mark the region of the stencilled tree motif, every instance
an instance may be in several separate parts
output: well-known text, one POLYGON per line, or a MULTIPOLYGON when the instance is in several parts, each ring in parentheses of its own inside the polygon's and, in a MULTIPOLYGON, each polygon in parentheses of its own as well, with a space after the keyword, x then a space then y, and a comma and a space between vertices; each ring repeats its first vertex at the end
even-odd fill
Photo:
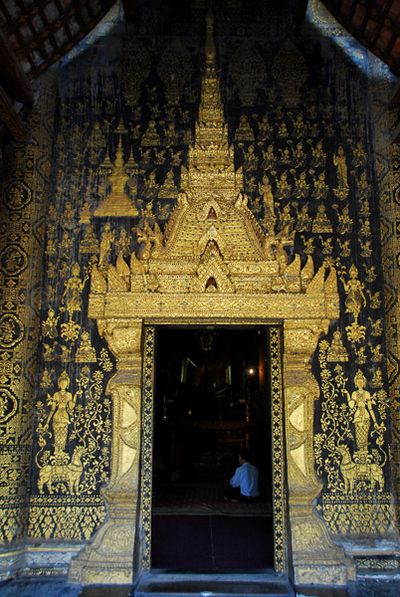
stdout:
POLYGON ((384 435, 386 431, 387 403, 387 393, 382 389, 372 394, 366 388, 367 379, 359 368, 352 382, 345 376, 343 366, 337 363, 331 372, 328 362, 330 346, 328 341, 322 340, 319 347, 319 361, 321 368, 321 388, 323 400, 321 407, 321 433, 316 434, 314 446, 317 470, 320 475, 326 476, 328 490, 333 493, 340 493, 345 495, 366 494, 375 492, 382 493, 384 489, 384 480, 383 469, 387 460, 387 455, 384 449, 384 435), (356 388, 351 391, 347 388, 351 385, 356 388))
POLYGON ((51 493, 92 494, 98 490, 99 483, 104 483, 108 476, 109 456, 109 447, 111 440, 111 399, 103 396, 104 373, 98 369, 91 375, 89 366, 84 366, 76 382, 77 390, 73 393, 67 390, 70 383, 69 375, 64 371, 58 378, 58 390, 52 395, 47 392, 47 399, 37 402, 38 420, 37 428, 39 449, 35 458, 38 469, 38 493, 51 493))

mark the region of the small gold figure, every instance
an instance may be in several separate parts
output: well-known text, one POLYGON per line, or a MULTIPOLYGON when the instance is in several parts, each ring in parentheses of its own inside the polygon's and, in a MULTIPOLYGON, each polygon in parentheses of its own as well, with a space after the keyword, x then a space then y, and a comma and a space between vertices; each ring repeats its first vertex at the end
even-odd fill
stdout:
POLYGON ((376 336, 377 337, 382 335, 383 333, 382 319, 373 320, 370 316, 368 319, 370 323, 371 327, 371 332, 372 336, 376 336))
POLYGON ((343 241, 339 240, 338 239, 339 248, 340 246, 340 251, 343 257, 350 257, 351 253, 350 241, 348 240, 343 241))
POLYGON ((81 311, 82 301, 82 292, 86 283, 88 276, 81 280, 80 275, 80 267, 78 263, 73 263, 71 270, 72 275, 65 283, 65 288, 62 296, 62 300, 66 307, 70 320, 72 320, 73 314, 81 311))
POLYGON ((43 343, 43 359, 46 361, 51 361, 55 360, 55 355, 54 353, 55 345, 53 346, 47 343, 43 343))
POLYGON ((357 180, 358 185, 359 197, 362 199, 366 199, 370 193, 371 191, 371 187, 368 181, 367 177, 367 173, 364 171, 362 172, 361 172, 357 180))
POLYGON ((156 146, 160 145, 160 138, 156 127, 156 123, 154 120, 150 120, 148 127, 142 138, 141 145, 144 146, 156 146))
POLYGON ((337 233, 341 235, 350 234, 352 230, 353 224, 352 220, 349 215, 349 208, 347 205, 343 207, 342 213, 338 213, 337 206, 335 208, 337 211, 338 219, 338 224, 336 228, 337 233))
POLYGON ((373 362, 381 362, 383 358, 383 355, 381 349, 381 344, 379 344, 374 347, 371 347, 371 357, 373 362))
POLYGON ((248 148, 247 152, 245 152, 243 161, 243 165, 246 170, 253 170, 257 169, 258 165, 258 156, 256 155, 254 145, 250 145, 248 148))
POLYGON ((166 178, 159 191, 158 196, 159 199, 174 198, 178 195, 178 189, 175 183, 174 178, 174 174, 173 170, 169 170, 171 171, 167 172, 166 178))
POLYGON ((317 233, 332 233, 332 225, 326 213, 326 209, 324 204, 319 204, 317 208, 317 212, 312 226, 312 232, 317 233))
POLYGON ((283 150, 279 150, 280 156, 279 161, 280 161, 282 165, 288 166, 290 164, 291 160, 291 158, 290 153, 288 148, 284 148, 283 150))
POLYGON ((156 172, 152 171, 149 175, 146 182, 146 192, 149 198, 151 197, 153 198, 158 195, 159 189, 159 183, 157 183, 156 178, 156 172))
POLYGON ((53 308, 48 308, 48 316, 46 320, 42 322, 42 333, 43 337, 48 337, 53 340, 58 337, 58 332, 57 328, 59 317, 56 317, 55 312, 53 308))
POLYGON ((325 167, 326 159, 326 154, 322 145, 322 141, 318 141, 315 147, 312 148, 311 159, 311 168, 317 171, 317 168, 321 168, 325 167))
POLYGON ((297 138, 302 138, 306 135, 307 131, 307 126, 305 123, 301 114, 298 114, 293 124, 293 129, 294 137, 297 138))
POLYGON ((338 190, 344 190, 349 188, 348 182, 347 167, 346 158, 344 150, 342 146, 339 146, 337 152, 333 157, 333 163, 335 167, 336 165, 337 170, 337 174, 338 190))
POLYGON ((325 199, 328 193, 329 189, 328 185, 326 184, 325 173, 321 172, 318 177, 314 182, 314 189, 312 195, 315 199, 321 200, 325 199))
MULTIPOLYGON (((374 374, 371 382, 371 386, 375 388, 379 388, 379 389, 383 387, 383 379, 382 370, 379 368, 377 368, 374 374)), ((384 430, 383 424, 382 426, 382 430, 384 430)))
POLYGON ((371 309, 380 309, 382 304, 380 291, 376 291, 373 295, 368 289, 367 292, 370 298, 370 305, 371 309))
POLYGON ((331 344, 327 354, 327 358, 328 362, 347 362, 349 359, 347 351, 343 343, 341 336, 340 330, 336 330, 333 332, 333 336, 331 344))
POLYGON ((264 205, 264 213, 263 224, 270 234, 273 233, 275 222, 275 217, 274 200, 272 191, 268 176, 264 175, 261 183, 259 183, 259 192, 261 193, 264 205))
POLYGON ((291 187, 287 180, 287 175, 284 171, 284 173, 282 173, 280 178, 277 183, 278 197, 280 199, 286 199, 290 197, 291 191, 291 187))
POLYGON ((360 346, 357 351, 356 364, 361 365, 365 364, 367 362, 366 347, 364 346, 360 346))
POLYGON ((99 250, 99 245, 93 224, 89 222, 89 225, 85 227, 80 245, 80 253, 85 254, 97 254, 99 250))
POLYGON ((294 169, 302 168, 304 167, 306 158, 306 155, 303 148, 303 143, 300 142, 299 141, 293 151, 292 165, 294 169))
POLYGON ((358 319, 362 308, 366 306, 366 298, 363 290, 364 286, 358 277, 358 271, 354 263, 350 268, 349 272, 350 276, 349 280, 347 282, 342 280, 346 296, 345 302, 346 312, 352 314, 356 323, 358 323, 358 319))
POLYGON ((117 254, 122 256, 125 257, 129 256, 131 252, 130 249, 130 239, 127 233, 125 228, 122 228, 120 232, 119 239, 115 242, 117 254))
POLYGON ((285 122, 281 122, 278 127, 278 129, 277 136, 281 138, 287 138, 288 136, 288 131, 285 122))
POLYGON ((61 353, 60 358, 61 362, 66 363, 68 363, 71 359, 71 351, 69 347, 65 345, 61 344, 60 345, 61 353))
POLYGON ((308 239, 303 236, 301 238, 303 242, 304 246, 304 250, 305 254, 310 255, 312 255, 314 252, 315 248, 314 243, 314 239, 313 237, 308 239))
POLYGON ((371 228, 370 221, 367 219, 361 221, 360 232, 360 236, 367 237, 365 238, 370 238, 371 236, 371 228))
POLYGON ((110 223, 106 223, 104 227, 101 235, 99 255, 99 265, 103 265, 108 263, 110 257, 112 245, 113 241, 114 243, 115 235, 113 231, 112 231, 110 223))
POLYGON ((261 164, 264 169, 272 172, 275 166, 276 160, 272 144, 271 144, 269 145, 268 145, 266 150, 262 149, 262 153, 263 159, 262 164, 261 164))
POLYGON ((295 181, 295 183, 294 196, 298 199, 305 198, 308 194, 309 190, 309 186, 307 183, 306 178, 306 174, 305 172, 301 172, 299 176, 295 181))
POLYGON ((264 115, 259 125, 258 138, 262 140, 265 140, 271 137, 273 132, 273 128, 269 122, 267 115, 264 115))
POLYGON ((332 238, 330 237, 327 238, 319 237, 321 241, 321 250, 323 254, 323 255, 327 256, 332 255, 333 251, 332 238))
POLYGON ((93 363, 97 361, 96 352, 95 348, 94 348, 91 343, 89 331, 85 330, 81 334, 81 340, 80 345, 76 353, 75 361, 80 362, 93 363))
POLYGON ((236 130, 235 135, 235 140, 238 142, 254 141, 254 133, 249 123, 248 119, 246 115, 242 114, 240 117, 239 124, 236 130))
POLYGON ((366 258, 370 258, 372 255, 372 245, 370 240, 368 240, 364 242, 360 242, 361 250, 361 256, 366 258))
POLYGON ((41 380, 40 385, 41 388, 46 389, 47 389, 52 385, 52 381, 51 376, 48 370, 49 369, 44 369, 41 380))
POLYGON ((283 209, 280 215, 280 230, 278 236, 282 238, 290 238, 293 232, 294 225, 294 221, 293 217, 291 213, 291 208, 290 204, 286 204, 283 209))
POLYGON ((298 232, 307 232, 311 231, 312 221, 308 211, 308 206, 306 203, 301 209, 298 213, 296 221, 295 227, 298 232))
POLYGON ((375 266, 370 266, 367 270, 365 276, 366 281, 370 283, 374 283, 377 277, 376 268, 375 266))

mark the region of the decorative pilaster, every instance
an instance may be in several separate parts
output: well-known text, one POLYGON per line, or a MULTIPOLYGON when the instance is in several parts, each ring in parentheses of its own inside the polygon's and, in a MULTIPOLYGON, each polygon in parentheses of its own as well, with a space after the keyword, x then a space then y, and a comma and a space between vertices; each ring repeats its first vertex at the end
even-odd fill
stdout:
POLYGON ((314 353, 320 333, 326 333, 330 321, 323 319, 285 320, 284 329, 284 384, 289 508, 294 571, 296 583, 303 584, 344 584, 355 575, 354 567, 346 557, 343 550, 334 545, 323 522, 314 511, 314 501, 323 488, 315 473, 313 451, 313 434, 314 402, 319 396, 319 386, 311 371, 310 355, 314 353))
POLYGON ((86 584, 101 583, 130 584, 133 580, 133 557, 135 537, 139 472, 141 381, 142 358, 141 347, 142 321, 130 319, 109 319, 105 325, 101 319, 98 323, 100 333, 106 340, 117 361, 117 371, 108 384, 107 391, 111 394, 113 409, 112 449, 111 460, 111 475, 109 483, 102 493, 106 501, 109 517, 94 539, 72 563, 70 571, 70 580, 86 584))

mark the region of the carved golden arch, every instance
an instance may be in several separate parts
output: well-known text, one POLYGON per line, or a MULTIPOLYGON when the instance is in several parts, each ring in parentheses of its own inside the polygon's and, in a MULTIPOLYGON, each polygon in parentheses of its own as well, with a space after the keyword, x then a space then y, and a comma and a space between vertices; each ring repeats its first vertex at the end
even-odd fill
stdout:
POLYGON ((110 482, 103 494, 109 509, 108 519, 96 535, 93 542, 85 547, 77 559, 72 562, 70 576, 72 580, 84 583, 132 583, 142 548, 138 525, 140 482, 139 457, 141 446, 140 430, 143 356, 142 333, 144 323, 168 322, 173 323, 250 323, 265 324, 280 323, 283 327, 283 378, 289 508, 293 565, 296 583, 328 583, 343 584, 355 575, 342 550, 333 544, 323 522, 314 512, 313 503, 322 487, 315 474, 313 454, 313 424, 314 402, 319 396, 319 387, 311 371, 311 360, 320 335, 327 332, 330 322, 338 317, 338 292, 324 293, 323 288, 318 293, 246 295, 215 293, 172 294, 113 292, 90 295, 89 315, 97 320, 99 332, 105 338, 117 361, 117 372, 107 386, 113 401, 112 466, 110 482))

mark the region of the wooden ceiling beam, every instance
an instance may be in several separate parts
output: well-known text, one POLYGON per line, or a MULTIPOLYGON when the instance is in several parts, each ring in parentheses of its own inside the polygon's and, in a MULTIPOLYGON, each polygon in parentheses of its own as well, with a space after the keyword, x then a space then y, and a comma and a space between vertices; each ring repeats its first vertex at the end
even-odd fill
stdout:
POLYGON ((9 41, 0 29, 0 64, 1 78, 8 91, 9 95, 22 103, 30 105, 33 101, 33 91, 29 80, 22 68, 14 52, 11 47, 9 41))

